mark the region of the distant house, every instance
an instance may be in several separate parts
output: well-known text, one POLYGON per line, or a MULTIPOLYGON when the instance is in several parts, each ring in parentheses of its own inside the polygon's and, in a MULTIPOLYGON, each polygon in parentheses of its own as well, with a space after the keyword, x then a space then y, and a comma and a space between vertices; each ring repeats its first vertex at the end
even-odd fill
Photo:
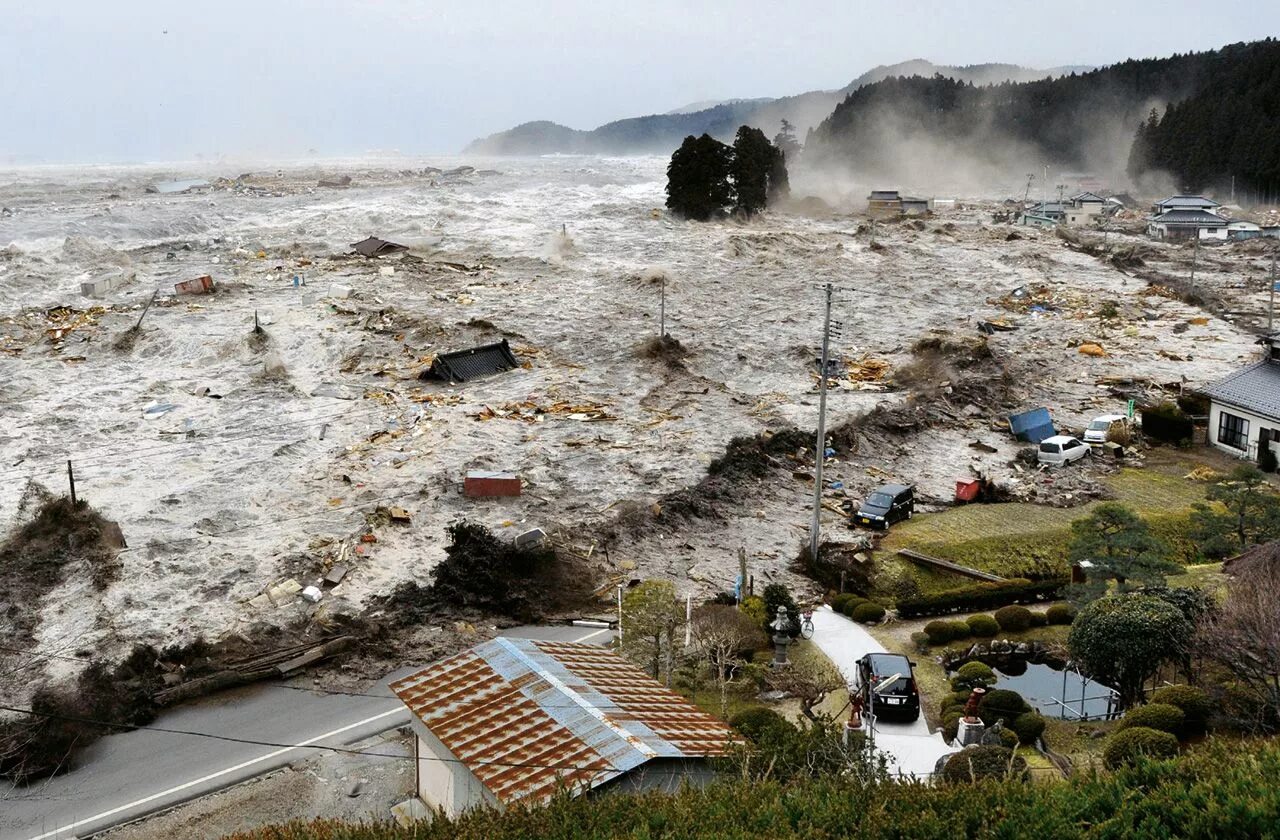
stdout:
POLYGON ((1152 205, 1152 215, 1156 216, 1172 210, 1200 210, 1208 212, 1216 212, 1215 208, 1222 206, 1217 202, 1204 196, 1194 195, 1174 195, 1152 205))
POLYGON ((903 196, 900 201, 900 211, 902 215, 910 216, 927 215, 930 211, 930 204, 928 199, 903 196))
POLYGON ((1056 226, 1057 220, 1044 215, 1040 215, 1030 211, 1022 214, 1019 221, 1021 225, 1031 226, 1045 228, 1051 228, 1056 226))
POLYGON ((735 734, 725 723, 698 709, 613 652, 594 645, 499 637, 391 683, 391 690, 412 710, 417 774, 416 791, 425 804, 452 817, 481 805, 537 804, 565 791, 573 795, 611 791, 674 790, 684 783, 701 784, 713 778, 709 760, 725 753, 735 734))
POLYGON ((868 197, 868 212, 870 216, 883 218, 900 215, 902 207, 902 198, 897 190, 873 190, 868 197))
POLYGON ((1280 455, 1280 333, 1274 333, 1260 340, 1266 350, 1263 358, 1223 378, 1202 390, 1210 398, 1209 439, 1214 446, 1238 457, 1257 460, 1260 449, 1267 446, 1280 455))
POLYGON ((1082 192, 1070 198, 1071 208, 1077 215, 1088 218, 1101 215, 1107 210, 1108 202, 1104 197, 1092 192, 1082 192))
POLYGON ((1068 208, 1071 206, 1065 202, 1043 202, 1031 205, 1026 214, 1048 218, 1056 222, 1065 221, 1068 208))
POLYGON ((1231 239, 1239 241, 1256 238, 1264 236, 1262 227, 1256 223, 1242 220, 1230 221, 1226 227, 1227 236, 1231 239))
POLYGON ((1200 209, 1170 209, 1149 218, 1147 231, 1149 236, 1159 239, 1175 240, 1196 238, 1205 239, 1226 239, 1228 220, 1209 211, 1200 209))

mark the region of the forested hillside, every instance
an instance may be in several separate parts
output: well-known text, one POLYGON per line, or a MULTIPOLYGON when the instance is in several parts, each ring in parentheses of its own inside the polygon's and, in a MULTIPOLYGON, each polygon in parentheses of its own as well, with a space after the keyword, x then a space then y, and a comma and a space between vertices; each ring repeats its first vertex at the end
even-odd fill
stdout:
POLYGON ((744 124, 761 129, 772 138, 785 118, 803 134, 831 113, 832 108, 848 93, 891 76, 943 74, 949 77, 984 84, 1007 80, 1022 81, 1068 72, 1073 68, 1035 70, 1008 64, 986 64, 961 67, 939 66, 921 59, 888 66, 876 66, 838 90, 813 91, 776 99, 738 99, 695 110, 683 109, 669 113, 629 118, 608 123, 593 130, 578 130, 548 121, 529 122, 472 142, 464 151, 477 154, 509 155, 562 153, 583 154, 671 154, 686 136, 708 134, 724 141, 731 141, 737 128, 744 124))
POLYGON ((1168 103, 1179 103, 1143 137, 1146 145, 1132 161, 1134 175, 1153 169, 1166 169, 1182 187, 1198 189, 1216 185, 1233 173, 1255 186, 1277 179, 1275 144, 1264 154, 1260 148, 1277 132, 1276 120, 1280 110, 1280 43, 1269 39, 1208 52, 1127 61, 1089 72, 1054 79, 980 87, 939 76, 888 79, 852 92, 816 130, 811 151, 817 159, 846 164, 855 171, 907 178, 932 143, 955 166, 960 161, 1016 172, 1045 162, 1059 168, 1084 168, 1118 175, 1129 161, 1133 138, 1153 107, 1162 112, 1168 103))

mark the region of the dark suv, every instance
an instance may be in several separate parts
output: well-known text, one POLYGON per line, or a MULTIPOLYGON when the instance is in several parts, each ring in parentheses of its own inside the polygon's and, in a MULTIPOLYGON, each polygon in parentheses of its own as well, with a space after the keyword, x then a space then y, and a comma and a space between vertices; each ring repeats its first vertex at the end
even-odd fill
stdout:
POLYGON ((903 655, 886 653, 870 653, 858 660, 858 690, 863 699, 865 709, 872 711, 879 718, 911 722, 917 720, 920 714, 920 700, 912 670, 913 664, 903 655), (891 684, 885 684, 885 680, 897 676, 891 684))
POLYGON ((911 518, 914 511, 914 490, 912 486, 897 484, 885 484, 873 490, 862 504, 854 516, 854 523, 872 528, 886 529, 893 523, 911 518))

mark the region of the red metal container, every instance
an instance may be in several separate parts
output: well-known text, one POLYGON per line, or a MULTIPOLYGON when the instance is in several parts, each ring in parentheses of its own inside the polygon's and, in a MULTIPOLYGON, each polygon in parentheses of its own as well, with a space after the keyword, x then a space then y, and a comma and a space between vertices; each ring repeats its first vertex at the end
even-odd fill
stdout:
POLYGON ((466 475, 464 482, 464 495, 471 497, 512 497, 521 495, 522 486, 521 479, 514 474, 503 472, 479 471, 469 471, 466 475))
POLYGON ((975 500, 978 497, 980 489, 980 481, 973 479, 968 480, 957 480, 955 484, 955 500, 959 502, 967 502, 975 500))
POLYGON ((213 290, 214 282, 211 276, 205 275, 194 279, 175 284, 175 291, 179 294, 205 294, 213 290))

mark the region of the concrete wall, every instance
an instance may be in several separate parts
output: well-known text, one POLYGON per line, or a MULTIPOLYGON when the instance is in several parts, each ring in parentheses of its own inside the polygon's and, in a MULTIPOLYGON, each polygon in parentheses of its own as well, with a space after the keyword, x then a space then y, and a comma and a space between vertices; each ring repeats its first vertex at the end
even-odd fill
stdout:
MULTIPOLYGON (((1209 415, 1208 436, 1209 444, 1225 452, 1238 457, 1256 460, 1258 456, 1258 446, 1259 436, 1262 429, 1280 429, 1280 420, 1271 419, 1227 405, 1212 402, 1209 415), (1226 412, 1244 419, 1248 421, 1246 449, 1241 450, 1218 441, 1218 432, 1221 412, 1226 412)), ((1280 445, 1271 441, 1271 448, 1280 455, 1280 445)))
POLYGON ((423 726, 415 723, 414 728, 417 734, 418 776, 418 796, 430 808, 442 810, 447 816, 456 817, 470 808, 496 803, 496 798, 481 783, 464 764, 460 762, 423 726))

